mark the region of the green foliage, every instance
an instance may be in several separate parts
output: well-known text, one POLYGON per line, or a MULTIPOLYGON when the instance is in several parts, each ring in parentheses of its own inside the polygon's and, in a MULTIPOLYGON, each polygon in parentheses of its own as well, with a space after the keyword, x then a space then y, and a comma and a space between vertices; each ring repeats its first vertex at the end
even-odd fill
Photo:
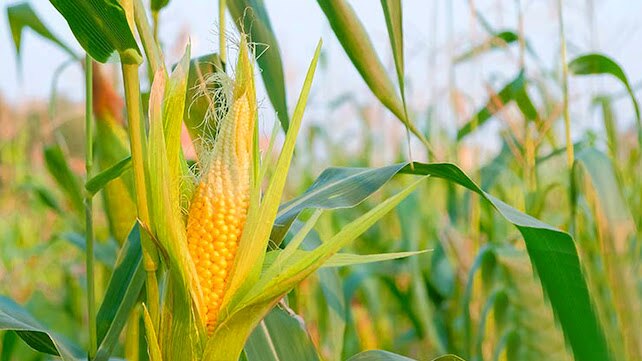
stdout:
POLYGON ((22 2, 8 7, 7 8, 7 17, 11 31, 17 57, 20 61, 20 52, 22 41, 22 35, 25 28, 28 28, 35 32, 44 38, 51 41, 56 44, 73 58, 75 58, 74 52, 54 35, 50 31, 34 11, 30 4, 26 2, 22 2))
POLYGON ((23 308, 12 300, 0 295, 0 330, 7 330, 15 332, 21 338, 31 347, 37 351, 52 355, 58 355, 65 361, 72 361, 76 360, 79 353, 78 347, 68 343, 52 332, 43 326, 30 315, 28 311, 23 308))
POLYGON ((129 26, 125 10, 117 0, 49 0, 64 17, 79 43, 92 58, 102 63, 107 62, 114 53, 118 52, 123 63, 141 64, 142 60, 141 54, 135 39, 129 26))

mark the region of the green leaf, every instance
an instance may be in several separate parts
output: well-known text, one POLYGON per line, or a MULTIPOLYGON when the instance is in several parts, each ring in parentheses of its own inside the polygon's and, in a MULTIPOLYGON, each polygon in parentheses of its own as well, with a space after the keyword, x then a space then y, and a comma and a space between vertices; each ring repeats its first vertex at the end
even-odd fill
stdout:
POLYGON ((276 306, 259 324, 252 333, 246 342, 244 350, 248 361, 314 361, 319 360, 316 349, 307 331, 302 323, 302 319, 295 316, 276 306))
POLYGON ((521 71, 518 76, 505 86, 496 94, 489 99, 485 106, 474 115, 457 133, 457 139, 460 140, 490 119, 491 117, 502 109, 508 104, 513 101, 515 102, 527 120, 533 121, 538 118, 537 111, 528 94, 526 88, 526 80, 524 72, 521 71))
POLYGON ((403 33, 403 21, 401 0, 381 0, 381 4, 384 12, 390 43, 392 49, 401 97, 404 108, 404 118, 408 119, 407 112, 407 107, 405 94, 404 67, 404 56, 403 33))
POLYGON ((390 352, 381 350, 368 350, 355 355, 349 358, 348 361, 415 361, 413 359, 390 352))
POLYGON ((98 349, 95 360, 108 360, 126 323, 130 313, 137 301, 145 281, 145 272, 142 259, 142 250, 140 242, 140 227, 135 225, 121 249, 108 285, 104 298, 97 315, 97 329, 98 349))
POLYGON ((302 210, 310 208, 327 209, 349 208, 358 205, 387 182, 403 168, 404 164, 398 164, 377 169, 363 168, 329 168, 323 171, 310 187, 300 196, 281 205, 271 235, 272 241, 279 245, 291 225, 302 210))
POLYGON ((63 50, 75 59, 76 57, 72 49, 61 41, 54 35, 49 30, 34 11, 30 4, 25 2, 7 7, 7 16, 12 35, 18 61, 20 61, 20 53, 22 41, 22 34, 25 28, 29 28, 44 38, 49 40, 58 45, 63 50))
POLYGON ((159 11, 168 5, 170 0, 151 0, 151 9, 156 12, 159 11))
POLYGON ((94 195, 101 190, 111 181, 118 178, 125 172, 131 168, 131 156, 128 156, 117 163, 102 171, 98 174, 93 177, 85 183, 85 188, 90 194, 94 195))
POLYGON ((184 113, 188 78, 190 62, 191 44, 188 43, 183 56, 173 71, 167 83, 163 99, 162 116, 166 146, 169 171, 171 184, 180 184, 183 176, 182 168, 184 157, 182 152, 181 143, 182 117, 184 113))
POLYGON ((59 355, 63 361, 74 361, 78 359, 76 355, 81 353, 78 347, 69 344, 54 333, 47 329, 31 316, 28 311, 7 297, 0 296, 0 330, 6 330, 15 331, 30 347, 39 352, 54 355, 59 355))
MULTIPOLYGON (((382 64, 362 24, 349 4, 344 0, 316 0, 325 14, 337 38, 355 67, 375 96, 414 134, 423 142, 427 144, 424 136, 406 116, 402 99, 398 95, 393 84, 387 75, 388 73, 382 64)), ((395 59, 401 61, 403 45, 401 27, 401 5, 394 5, 395 1, 384 4, 384 10, 389 13, 389 34, 392 30, 391 36, 395 54, 395 59)), ((401 64, 397 66, 398 72, 404 68, 401 64)))
POLYGON ((251 42, 256 44, 255 56, 258 64, 261 69, 261 74, 269 99, 277 113, 281 125, 286 133, 289 128, 289 121, 283 67, 278 43, 271 26, 270 20, 266 9, 263 0, 227 0, 228 8, 233 19, 240 32, 249 32, 251 42), (264 52, 257 50, 264 46, 267 47, 264 52))
POLYGON ((396 194, 388 198, 369 211, 345 226, 336 234, 311 251, 300 251, 296 252, 282 262, 274 264, 262 274, 261 279, 253 288, 244 301, 239 302, 241 307, 255 303, 268 302, 275 297, 277 298, 290 290, 296 285, 331 259, 342 248, 365 232, 381 218, 395 207, 412 192, 423 179, 419 179, 396 194))
POLYGON ((610 58, 604 55, 595 53, 580 56, 571 61, 568 66, 569 71, 575 75, 583 75, 606 74, 611 75, 618 79, 624 86, 629 95, 633 105, 637 123, 639 140, 642 141, 642 123, 641 116, 637 99, 623 70, 620 65, 610 58))
POLYGON ((481 43, 474 46, 469 50, 459 55, 454 58, 454 63, 461 63, 477 56, 496 49, 504 48, 513 43, 517 42, 519 39, 519 35, 512 31, 503 31, 492 35, 481 43))
POLYGON ((45 164, 47 169, 58 185, 66 195, 75 211, 81 214, 84 210, 84 203, 79 180, 77 176, 72 171, 62 150, 59 145, 56 144, 45 148, 44 152, 45 164))
POLYGON ((123 63, 130 64, 141 64, 142 56, 128 22, 125 11, 117 0, 49 0, 62 15, 79 43, 92 58, 102 63, 107 62, 114 52, 118 52, 123 63))
POLYGON ((452 354, 448 354, 446 355, 440 356, 432 360, 433 361, 464 361, 464 359, 458 356, 452 354))
POLYGON ((162 304, 161 319, 162 330, 157 335, 164 346, 161 350, 165 359, 178 360, 192 360, 201 352, 200 337, 189 337, 196 332, 204 332, 202 323, 195 312, 193 300, 195 296, 190 285, 194 275, 193 265, 189 261, 184 221, 181 214, 179 184, 172 183, 163 125, 163 100, 167 83, 167 79, 163 70, 159 69, 155 74, 150 95, 149 108, 150 127, 146 167, 147 173, 155 175, 149 179, 150 210, 152 219, 164 219, 164 222, 155 222, 151 224, 153 234, 168 260, 167 290, 162 304))
MULTIPOLYGON (((455 165, 447 163, 435 163, 431 164, 415 163, 413 169, 407 164, 396 165, 399 173, 405 173, 438 177, 460 185, 479 194, 495 208, 504 218, 517 227, 524 239, 530 259, 538 274, 543 288, 551 303, 554 313, 561 323, 562 329, 572 348, 577 361, 596 360, 611 360, 603 331, 593 307, 574 242, 571 236, 517 210, 482 190, 455 165)), ((379 183, 370 184, 369 187, 373 192, 384 184, 390 179, 390 166, 379 168, 387 176, 379 178, 379 183)), ((302 209, 319 207, 319 203, 296 201, 302 204, 296 208, 299 213, 302 209)), ((350 177, 350 173, 359 174, 367 169, 352 168, 343 173, 344 178, 350 177)), ((324 191, 328 194, 333 194, 333 186, 329 185, 324 191)), ((313 192, 318 185, 310 188, 306 193, 313 192)), ((337 183, 337 186, 345 187, 346 183, 337 183)), ((356 181, 353 186, 358 187, 356 181)))
POLYGON ((332 256, 327 262, 323 264, 322 268, 340 267, 364 264, 404 258, 428 252, 430 250, 425 250, 421 251, 400 252, 390 253, 386 253, 362 255, 345 253, 338 253, 332 256))

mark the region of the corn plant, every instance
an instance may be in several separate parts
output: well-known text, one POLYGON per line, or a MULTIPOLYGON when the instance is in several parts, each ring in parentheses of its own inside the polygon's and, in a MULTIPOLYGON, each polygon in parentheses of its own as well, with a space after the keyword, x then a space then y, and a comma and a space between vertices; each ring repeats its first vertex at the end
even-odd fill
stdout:
MULTIPOLYGON (((390 72, 376 52, 359 14, 345 0, 316 1, 337 40, 370 91, 407 133, 390 152, 399 162, 382 166, 371 156, 380 137, 368 129, 373 122, 390 130, 389 119, 372 119, 365 105, 347 96, 339 102, 357 108, 363 121, 360 151, 353 157, 322 127, 305 127, 307 103, 320 72, 330 72, 321 61, 322 40, 314 51, 296 103, 289 112, 280 47, 263 1, 219 0, 219 53, 192 58, 189 42, 177 64, 167 64, 159 37, 160 14, 170 1, 150 0, 148 10, 141 0, 50 0, 53 9, 62 15, 85 54, 80 55, 51 32, 27 2, 6 7, 18 58, 24 29, 30 29, 65 52, 85 74, 84 118, 75 122, 72 135, 57 128, 43 151, 46 174, 27 176, 22 157, 29 131, 0 149, 0 159, 19 171, 5 178, 33 196, 28 215, 54 211, 57 246, 76 250, 69 264, 54 263, 64 306, 47 304, 35 297, 27 304, 0 296, 1 359, 20 357, 103 360, 389 360, 638 360, 642 355, 640 324, 640 179, 641 120, 634 88, 621 66, 603 54, 581 54, 568 62, 562 0, 555 2, 559 29, 560 69, 529 69, 540 61, 523 29, 522 2, 515 3, 519 29, 496 30, 469 1, 470 12, 488 36, 451 57, 451 68, 518 45, 515 72, 470 114, 458 110, 456 82, 450 84, 452 115, 465 118, 453 133, 422 121, 408 99, 401 0, 380 1, 394 67, 390 72), (620 82, 624 95, 598 94, 593 105, 602 111, 606 138, 572 143, 569 77, 607 74, 620 82), (467 175, 456 163, 463 162, 467 138, 494 119, 509 116, 499 154, 467 175), (629 98, 635 112, 635 146, 619 143, 613 103, 616 96, 629 98), (260 147, 258 72, 277 118, 265 147, 260 147), (110 83, 101 63, 116 65, 123 78, 122 90, 110 83), (354 165, 314 169, 319 144, 331 163, 354 165), (59 308, 64 327, 38 310, 59 308), (76 138, 76 152, 84 157, 84 168, 71 162, 76 138), (560 142, 552 124, 563 120, 564 138, 560 142), (225 18, 227 8, 239 33, 232 35, 225 18), (75 280, 74 266, 80 259, 85 262, 80 280, 75 280), (235 57, 228 54, 229 36, 237 36, 235 57), (138 76, 145 69, 150 89, 138 76), (184 125, 191 139, 181 140, 184 125), (416 162, 418 152, 430 162, 416 162), (305 143, 296 140, 305 128, 305 143), (609 154, 599 150, 602 141, 609 154)), ((34 222, 14 217, 4 222, 16 230, 0 233, 4 244, 33 244, 46 234, 25 232, 34 222)), ((52 96, 50 114, 57 112, 52 96)))

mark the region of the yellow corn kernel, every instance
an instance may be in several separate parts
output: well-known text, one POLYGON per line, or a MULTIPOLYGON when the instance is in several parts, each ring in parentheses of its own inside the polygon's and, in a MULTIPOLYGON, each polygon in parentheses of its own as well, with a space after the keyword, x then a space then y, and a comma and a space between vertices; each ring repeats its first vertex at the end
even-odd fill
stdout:
POLYGON ((247 214, 249 202, 252 165, 252 143, 254 128, 254 115, 251 91, 242 95, 234 101, 230 111, 223 121, 214 148, 214 155, 206 168, 192 200, 188 216, 187 229, 188 248, 196 269, 202 292, 202 308, 201 313, 205 325, 209 333, 214 331, 227 283, 247 214))

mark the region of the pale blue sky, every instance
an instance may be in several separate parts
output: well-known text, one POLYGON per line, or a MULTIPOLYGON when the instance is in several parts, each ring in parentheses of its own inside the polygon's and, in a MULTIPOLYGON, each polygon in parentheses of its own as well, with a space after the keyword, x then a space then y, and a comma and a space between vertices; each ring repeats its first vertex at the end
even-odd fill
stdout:
MULTIPOLYGON (((430 103, 447 104, 446 94, 450 55, 466 49, 474 41, 480 41, 486 35, 480 25, 472 20, 467 0, 452 0, 453 13, 452 38, 448 35, 448 0, 404 0, 403 5, 408 85, 411 105, 420 112, 430 103)), ((339 45, 316 2, 312 0, 264 0, 281 47, 291 108, 318 38, 323 38, 327 67, 316 79, 315 88, 318 98, 333 100, 351 91, 362 101, 371 101, 372 97, 339 45)), ((594 32, 590 31, 589 0, 565 0, 565 14, 570 56, 589 51, 602 51, 621 63, 633 84, 642 78, 642 24, 639 20, 642 13, 642 1, 624 0, 595 0, 594 32)), ((19 77, 5 11, 6 5, 16 1, 2 0, 0 22, 0 94, 11 103, 37 98, 45 99, 49 96, 54 70, 67 59, 65 54, 32 33, 26 32, 23 37, 22 82, 19 77)), ((217 0, 172 0, 161 16, 161 36, 169 61, 177 60, 182 37, 189 35, 192 40, 193 56, 216 51, 218 46, 216 32, 217 0)), ((517 49, 513 48, 508 56, 504 53, 486 56, 477 61, 455 67, 457 86, 472 100, 471 107, 476 107, 484 101, 487 84, 497 87, 515 74, 517 49)), ((534 49, 548 68, 558 63, 557 54, 559 44, 555 0, 522 0, 525 16, 525 31, 534 49)), ((393 74, 385 25, 379 1, 373 0, 350 1, 365 25, 381 57, 393 74)), ((595 81, 573 79, 571 83, 575 121, 591 127, 595 122, 587 112, 587 89, 619 90, 619 85, 609 79, 595 81)), ((515 0, 474 0, 475 5, 496 29, 516 29, 515 0)), ((30 0, 36 11, 55 34, 80 51, 65 22, 47 0, 30 0)), ((82 99, 83 82, 79 69, 70 67, 64 73, 58 85, 59 92, 77 100, 82 99)), ((630 104, 624 100, 617 104, 623 114, 631 116, 630 104)), ((528 67, 530 72, 537 73, 536 67, 532 62, 528 67)), ((449 117, 445 109, 442 116, 449 117)))

